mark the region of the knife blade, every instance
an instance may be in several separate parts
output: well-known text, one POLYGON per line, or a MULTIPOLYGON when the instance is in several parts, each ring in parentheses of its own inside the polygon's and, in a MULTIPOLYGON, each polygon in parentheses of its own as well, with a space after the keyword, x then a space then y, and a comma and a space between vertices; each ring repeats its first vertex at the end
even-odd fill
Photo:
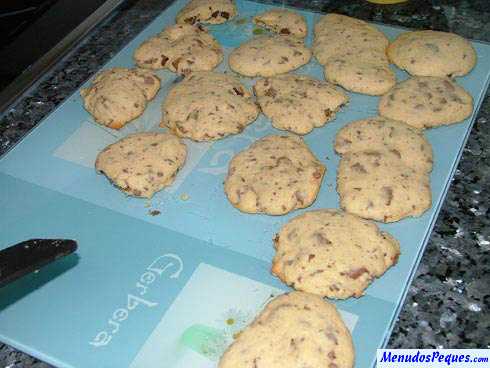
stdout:
POLYGON ((58 259, 66 256, 76 251, 78 246, 76 241, 68 239, 30 239, 14 245, 0 251, 0 287, 1 287, 58 259))

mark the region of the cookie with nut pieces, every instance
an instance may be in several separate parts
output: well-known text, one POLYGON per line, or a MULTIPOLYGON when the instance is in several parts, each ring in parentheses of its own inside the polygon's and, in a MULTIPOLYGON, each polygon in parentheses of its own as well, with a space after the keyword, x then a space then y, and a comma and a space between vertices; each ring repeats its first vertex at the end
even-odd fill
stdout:
POLYGON ((335 151, 340 155, 372 149, 388 150, 396 155, 408 166, 419 172, 429 172, 432 170, 433 158, 432 147, 421 131, 402 122, 378 116, 351 122, 338 131, 335 141, 335 151))
POLYGON ((385 117, 400 121, 420 129, 427 128, 431 128, 460 122, 467 118, 472 114, 473 108, 473 98, 465 89, 457 84, 449 78, 429 77, 413 77, 399 83, 387 93, 381 97, 378 107, 379 109, 379 114, 385 117))
POLYGON ((258 80, 254 87, 255 93, 262 112, 272 120, 272 124, 275 128, 292 132, 298 134, 304 135, 334 119, 336 114, 349 100, 348 96, 338 88, 324 81, 321 81, 305 75, 287 74, 258 80))
POLYGON ((259 109, 255 102, 251 93, 232 75, 214 72, 194 72, 187 76, 170 90, 162 105, 162 127, 167 127, 178 136, 188 138, 197 141, 207 141, 220 139, 229 135, 239 133, 256 119, 259 113, 259 109))
POLYGON ((246 213, 262 213, 272 215, 283 215, 296 209, 310 206, 316 198, 326 169, 324 165, 318 160, 300 137, 291 135, 284 136, 276 135, 270 135, 260 139, 247 148, 236 155, 230 162, 227 176, 224 185, 225 193, 233 206, 246 213))
POLYGON ((98 154, 95 165, 97 172, 103 174, 116 186, 126 194, 137 197, 151 198, 155 193, 172 184, 178 172, 185 162, 187 151, 186 147, 177 136, 167 133, 144 132, 130 135, 110 145, 98 154))
POLYGON ((428 30, 401 33, 389 46, 387 50, 387 54, 392 62, 400 68, 415 76, 423 76, 446 77, 464 76, 472 70, 476 63, 477 58, 475 50, 469 41, 462 37, 453 33, 428 30))
POLYGON ((331 298, 344 299, 351 297, 360 297, 373 280, 382 276, 385 271, 396 263, 400 252, 399 244, 390 234, 380 231, 375 223, 362 219, 357 216, 334 209, 324 209, 306 212, 290 220, 284 225, 274 239, 274 245, 276 252, 273 261, 272 272, 284 282, 295 289, 331 298))
POLYGON ((86 110, 91 114, 96 122, 104 126, 114 129, 120 129, 129 122, 140 116, 144 111, 149 100, 153 99, 160 88, 160 79, 150 71, 139 68, 130 69, 126 68, 114 68, 105 70, 98 74, 89 87, 81 89, 80 93, 86 110))
POLYGON ((253 19, 254 23, 271 31, 283 35, 289 35, 302 38, 307 37, 308 30, 305 18, 300 14, 296 12, 285 9, 273 9, 256 15, 253 19))
POLYGON ((297 368, 301 367, 320 368, 352 368, 354 364, 354 348, 351 335, 335 306, 316 295, 302 292, 293 292, 276 297, 268 303, 251 324, 238 334, 235 340, 222 356, 218 364, 218 368, 297 368))
POLYGON ((194 24, 198 23, 219 24, 226 22, 236 16, 237 12, 236 6, 234 0, 191 0, 185 7, 180 10, 176 17, 176 23, 181 24, 194 24))
POLYGON ((308 63, 311 57, 311 51, 307 48, 302 40, 291 36, 271 35, 261 35, 253 38, 232 51, 229 57, 229 65, 232 70, 244 76, 253 77, 259 76, 266 77, 272 76, 289 72, 298 68, 308 63))
POLYGON ((340 205, 342 209, 363 218, 384 222, 395 222, 407 217, 418 217, 431 207, 431 192, 429 175, 425 172, 417 171, 403 162, 398 153, 388 150, 374 148, 345 154, 340 161, 337 174, 337 189, 340 199, 340 205))
POLYGON ((220 64, 223 59, 223 54, 221 46, 208 32, 198 25, 176 24, 165 29, 157 35, 143 42, 135 51, 133 57, 137 65, 143 68, 152 69, 166 69, 181 74, 186 74, 193 71, 210 71, 220 64))

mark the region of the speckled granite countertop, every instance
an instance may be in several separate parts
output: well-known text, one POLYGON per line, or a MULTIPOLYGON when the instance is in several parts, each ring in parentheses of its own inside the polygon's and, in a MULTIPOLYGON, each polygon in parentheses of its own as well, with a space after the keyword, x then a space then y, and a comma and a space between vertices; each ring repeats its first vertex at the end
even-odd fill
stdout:
MULTIPOLYGON (((490 209, 490 100, 488 91, 430 240, 388 345, 393 348, 443 348, 490 348, 490 209)), ((134 0, 127 2, 109 19, 92 31, 85 40, 22 98, 0 120, 0 156, 96 71, 166 7, 162 0, 134 0)), ((407 3, 390 6, 373 5, 361 0, 347 1, 319 0, 313 1, 297 0, 284 2, 293 5, 301 6, 324 12, 337 12, 368 20, 407 27, 452 31, 469 38, 490 41, 490 0, 411 0, 407 3)), ((0 368, 45 368, 50 366, 0 343, 0 368)))

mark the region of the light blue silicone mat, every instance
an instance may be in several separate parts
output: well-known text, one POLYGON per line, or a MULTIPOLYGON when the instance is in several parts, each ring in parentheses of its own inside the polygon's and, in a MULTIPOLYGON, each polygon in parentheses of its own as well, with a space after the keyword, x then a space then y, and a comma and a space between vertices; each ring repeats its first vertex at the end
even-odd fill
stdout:
MULTIPOLYGON (((0 290, 0 340, 58 367, 143 368, 213 368, 234 334, 246 325, 271 296, 288 289, 269 273, 272 254, 272 238, 283 224, 303 210, 279 217, 243 214, 231 206, 224 195, 222 184, 230 157, 258 138, 276 132, 263 114, 241 134, 213 143, 187 143, 190 153, 188 161, 172 187, 158 194, 150 201, 125 196, 93 169, 94 159, 103 147, 132 132, 158 129, 161 102, 177 75, 162 70, 162 90, 141 117, 118 132, 98 127, 84 109, 78 91, 62 104, 19 144, 0 160, 0 248, 28 238, 43 237, 73 238, 79 242, 78 256, 70 256, 0 290), (151 210, 161 211, 160 215, 150 216, 151 210)), ((353 334, 357 368, 372 367, 378 348, 385 344, 427 241, 474 119, 474 115, 463 123, 428 131, 427 135, 433 146, 435 161, 431 176, 434 207, 421 217, 380 226, 400 240, 402 253, 398 264, 370 286, 364 297, 336 303, 353 334)), ((339 207, 335 187, 336 167, 339 159, 333 152, 333 140, 338 129, 353 120, 375 115, 378 98, 350 93, 351 100, 334 121, 306 136, 305 140, 328 169, 317 200, 311 208, 339 207)), ((227 24, 209 27, 227 52, 252 36, 251 16, 273 6, 238 0, 239 16, 227 24)), ((154 21, 103 68, 133 65, 131 54, 141 42, 171 23, 186 0, 178 0, 154 21)), ((475 42, 479 62, 469 75, 457 81, 474 96, 476 112, 481 102, 489 80, 490 46, 475 42)), ((314 60, 296 72, 323 79, 322 68, 314 60)), ((302 12, 307 18, 310 30, 307 42, 311 44, 311 28, 320 14, 302 12)), ((378 26, 392 39, 401 29, 378 26)), ((397 71, 398 79, 407 78, 404 73, 397 71)), ((243 78, 245 85, 251 86, 253 81, 243 78)), ((226 61, 218 69, 227 70, 226 61)))

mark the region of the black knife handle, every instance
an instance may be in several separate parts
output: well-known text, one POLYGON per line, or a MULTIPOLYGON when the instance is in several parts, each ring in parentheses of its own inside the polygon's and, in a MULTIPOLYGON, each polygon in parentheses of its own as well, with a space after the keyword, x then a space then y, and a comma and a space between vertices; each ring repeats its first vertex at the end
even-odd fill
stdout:
POLYGON ((0 251, 0 287, 5 285, 16 279, 34 271, 51 262, 74 252, 77 248, 77 244, 75 240, 61 239, 31 239, 17 244, 0 251))

